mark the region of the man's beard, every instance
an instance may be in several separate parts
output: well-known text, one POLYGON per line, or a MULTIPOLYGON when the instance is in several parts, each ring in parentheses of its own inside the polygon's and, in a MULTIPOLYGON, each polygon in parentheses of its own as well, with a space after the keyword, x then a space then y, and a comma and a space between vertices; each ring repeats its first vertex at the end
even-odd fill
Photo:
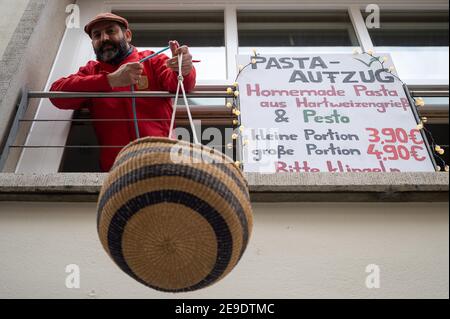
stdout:
POLYGON ((102 44, 100 48, 94 50, 98 61, 104 62, 115 65, 119 64, 125 59, 128 54, 129 49, 127 41, 125 39, 121 39, 119 43, 115 43, 111 41, 106 41, 102 44))

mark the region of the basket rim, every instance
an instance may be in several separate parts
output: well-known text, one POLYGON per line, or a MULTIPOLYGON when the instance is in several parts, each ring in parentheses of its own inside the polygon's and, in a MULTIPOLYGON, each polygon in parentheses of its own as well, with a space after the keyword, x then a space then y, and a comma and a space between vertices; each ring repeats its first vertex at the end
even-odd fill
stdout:
MULTIPOLYGON (((235 163, 234 160, 227 155, 222 152, 216 150, 204 145, 199 145, 181 140, 173 139, 165 137, 157 137, 147 136, 135 140, 131 142, 122 149, 118 156, 119 157, 122 152, 132 146, 144 143, 164 142, 168 142, 172 144, 176 144, 180 143, 190 147, 200 147, 208 151, 212 151, 218 155, 223 157, 230 161, 230 163, 235 163)), ((241 169, 237 168, 234 164, 233 166, 239 173, 241 177, 245 179, 245 177, 241 169)))

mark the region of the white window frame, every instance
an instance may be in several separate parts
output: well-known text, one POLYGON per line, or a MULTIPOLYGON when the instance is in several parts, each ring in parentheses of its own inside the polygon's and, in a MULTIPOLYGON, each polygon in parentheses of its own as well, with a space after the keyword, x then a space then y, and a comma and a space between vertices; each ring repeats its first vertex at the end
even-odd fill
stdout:
MULTIPOLYGON (((374 49, 361 12, 369 4, 374 1, 362 1, 352 0, 331 2, 324 0, 282 0, 269 3, 258 0, 226 0, 218 3, 207 0, 138 0, 134 1, 116 0, 110 1, 98 0, 76 0, 81 10, 81 25, 83 26, 97 13, 118 10, 187 11, 211 11, 224 10, 224 24, 227 72, 227 80, 223 82, 211 81, 199 81, 199 85, 214 86, 226 85, 233 82, 237 72, 236 56, 238 52, 238 35, 237 14, 239 10, 277 11, 300 10, 309 11, 331 10, 348 11, 362 50, 374 49)), ((92 49, 90 41, 82 29, 66 29, 45 89, 48 90, 53 82, 59 78, 74 72, 81 66, 85 64, 87 60, 80 57, 92 56, 92 49)), ((64 149, 24 149, 17 164, 16 173, 58 173, 64 149)), ((29 133, 25 145, 65 145, 71 126, 70 122, 56 123, 33 123, 29 133)), ((448 10, 448 2, 443 0, 424 1, 420 0, 410 0, 406 9, 404 0, 377 0, 377 4, 384 10, 448 10)), ((47 100, 42 100, 39 105, 34 119, 53 119, 68 120, 72 119, 73 111, 62 111, 57 109, 47 100)))

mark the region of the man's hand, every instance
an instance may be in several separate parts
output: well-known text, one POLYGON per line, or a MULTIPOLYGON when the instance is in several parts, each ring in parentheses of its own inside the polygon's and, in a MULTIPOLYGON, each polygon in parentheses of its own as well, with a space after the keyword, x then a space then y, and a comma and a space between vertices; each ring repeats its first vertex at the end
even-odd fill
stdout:
POLYGON ((183 54, 182 65, 182 75, 187 76, 191 71, 193 67, 192 57, 187 46, 182 46, 180 47, 178 41, 170 41, 169 43, 172 54, 172 58, 167 60, 166 63, 167 67, 171 69, 176 72, 180 71, 179 70, 178 55, 182 53, 183 54))
POLYGON ((144 68, 142 64, 138 62, 134 62, 132 63, 128 63, 120 66, 114 73, 108 74, 107 78, 109 83, 111 87, 124 87, 133 85, 137 84, 140 76, 143 72, 144 68))

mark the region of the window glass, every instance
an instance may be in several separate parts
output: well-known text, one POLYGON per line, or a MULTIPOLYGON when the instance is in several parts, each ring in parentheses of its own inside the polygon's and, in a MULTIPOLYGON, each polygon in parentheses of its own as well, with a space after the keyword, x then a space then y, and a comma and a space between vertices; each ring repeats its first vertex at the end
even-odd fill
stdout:
MULTIPOLYGON (((158 51, 167 45, 170 40, 178 40, 180 44, 189 46, 194 60, 202 61, 195 64, 197 72, 197 82, 204 80, 226 80, 226 66, 224 28, 224 11, 210 12, 191 11, 185 12, 177 11, 173 12, 163 11, 154 12, 146 11, 116 11, 115 13, 124 17, 129 21, 133 36, 132 44, 141 51, 146 50, 158 51)), ((89 146, 85 148, 65 148, 61 169, 62 172, 95 172, 100 170, 98 166, 99 149, 90 147, 98 144, 92 124, 89 120, 90 116, 88 110, 81 110, 74 113, 74 121, 69 134, 67 145, 74 145, 89 146)), ((231 135, 229 131, 232 123, 231 116, 222 116, 213 122, 217 127, 216 131, 224 133, 218 135, 222 138, 215 140, 211 143, 208 133, 213 129, 208 126, 208 116, 203 115, 204 122, 201 127, 201 142, 223 151, 231 152, 223 146, 227 143, 226 138, 231 135)), ((210 99, 189 99, 189 103, 192 109, 211 108, 225 108, 225 98, 217 99, 210 99)), ((179 138, 192 141, 192 133, 189 126, 186 122, 187 114, 184 120, 177 120, 178 131, 187 133, 186 136, 180 134, 179 138)), ((194 120, 198 119, 199 111, 193 113, 194 120)), ((184 99, 180 96, 179 105, 184 105, 184 99)), ((171 57, 171 52, 166 50, 165 54, 171 57)), ((233 149, 230 155, 234 156, 233 149)), ((180 111, 181 115, 186 113, 180 111)))
POLYGON ((381 23, 380 28, 369 29, 370 36, 377 52, 382 53, 390 53, 393 59, 400 77, 409 84, 422 84, 426 85, 437 84, 448 84, 448 69, 449 65, 448 60, 449 53, 448 46, 448 12, 422 12, 418 13, 398 12, 382 12, 380 17, 381 23))
MULTIPOLYGON (((198 75, 197 80, 226 80, 226 62, 224 28, 224 11, 210 12, 196 11, 176 12, 156 11, 158 12, 145 11, 121 11, 115 13, 125 17, 130 23, 130 27, 133 32, 133 39, 132 43, 140 50, 148 50, 156 51, 165 47, 170 40, 178 40, 181 45, 189 45, 194 60, 200 60, 201 62, 195 64, 198 75)), ((165 52, 170 58, 171 52, 165 52)))
MULTIPOLYGON (((428 131, 427 135, 429 143, 432 145, 433 141, 444 149, 445 151, 444 155, 440 157, 447 163, 450 163, 449 152, 449 120, 448 116, 449 108, 449 97, 424 97, 426 107, 418 109, 421 111, 421 115, 428 118, 428 123, 426 124, 426 128, 428 131)), ((442 163, 438 162, 437 165, 442 165, 442 163)))
POLYGON ((425 12, 418 14, 413 14, 405 12, 382 12, 380 16, 381 23, 380 28, 373 28, 368 30, 371 37, 372 41, 375 46, 387 46, 418 47, 437 46, 448 47, 448 13, 432 12, 425 12))
POLYGON ((305 53, 309 52, 322 53, 350 52, 349 47, 359 46, 359 44, 348 14, 344 12, 335 12, 331 13, 323 12, 245 12, 238 12, 239 52, 242 54, 249 54, 254 47, 259 53, 266 54, 289 53, 305 53))

